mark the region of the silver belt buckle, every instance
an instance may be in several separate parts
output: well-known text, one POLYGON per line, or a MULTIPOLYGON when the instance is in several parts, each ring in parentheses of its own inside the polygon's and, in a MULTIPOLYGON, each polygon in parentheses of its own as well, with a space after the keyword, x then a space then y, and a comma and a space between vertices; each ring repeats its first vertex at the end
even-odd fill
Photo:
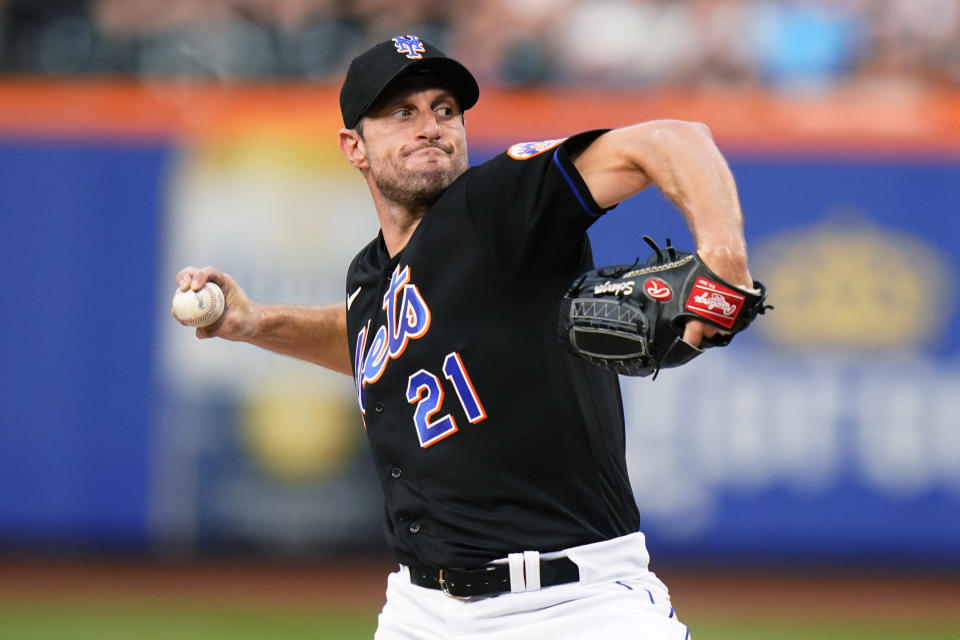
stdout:
POLYGON ((438 579, 441 591, 447 596, 454 598, 461 598, 463 597, 455 596, 450 592, 449 587, 445 579, 445 570, 441 568, 439 571, 438 579))
POLYGON ((444 569, 439 569, 439 574, 438 579, 441 591, 448 596, 452 596, 446 583, 444 575, 444 569))
POLYGON ((464 600, 469 600, 472 596, 460 596, 452 594, 448 585, 445 578, 445 569, 439 569, 438 577, 438 581, 440 586, 441 591, 447 596, 455 599, 464 600))

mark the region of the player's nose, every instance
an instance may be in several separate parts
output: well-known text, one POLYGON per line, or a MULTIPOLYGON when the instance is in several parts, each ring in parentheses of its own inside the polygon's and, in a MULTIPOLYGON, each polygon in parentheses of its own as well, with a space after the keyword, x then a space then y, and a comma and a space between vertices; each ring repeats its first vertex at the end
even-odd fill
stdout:
POLYGON ((417 122, 417 134, 418 138, 431 139, 435 139, 440 136, 441 132, 439 117, 433 110, 428 109, 420 111, 417 122))

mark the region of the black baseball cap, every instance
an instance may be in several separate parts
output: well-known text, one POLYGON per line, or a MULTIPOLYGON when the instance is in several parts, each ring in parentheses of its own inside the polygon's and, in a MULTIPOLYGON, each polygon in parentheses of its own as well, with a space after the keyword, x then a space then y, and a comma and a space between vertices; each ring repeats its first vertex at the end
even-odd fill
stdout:
POLYGON ((478 100, 479 88, 472 74, 460 63, 449 57, 438 48, 414 35, 406 35, 395 37, 375 45, 351 61, 340 92, 340 106, 345 127, 353 129, 391 83, 402 77, 414 75, 430 75, 448 83, 463 110, 471 108, 478 100))

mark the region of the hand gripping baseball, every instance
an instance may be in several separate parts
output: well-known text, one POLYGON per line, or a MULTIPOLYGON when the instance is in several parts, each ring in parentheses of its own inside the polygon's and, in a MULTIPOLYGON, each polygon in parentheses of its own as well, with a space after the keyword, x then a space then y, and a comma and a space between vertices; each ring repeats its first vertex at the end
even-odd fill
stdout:
MULTIPOLYGON (((218 320, 206 326, 197 326, 195 335, 201 339, 215 337, 220 337, 229 340, 243 340, 254 335, 259 315, 257 306, 235 282, 231 276, 212 267, 197 268, 190 266, 179 271, 175 279, 179 291, 201 291, 208 282, 216 283, 223 292, 225 307, 218 320)), ((185 326, 194 326, 192 323, 178 317, 175 309, 171 309, 171 315, 185 326)))

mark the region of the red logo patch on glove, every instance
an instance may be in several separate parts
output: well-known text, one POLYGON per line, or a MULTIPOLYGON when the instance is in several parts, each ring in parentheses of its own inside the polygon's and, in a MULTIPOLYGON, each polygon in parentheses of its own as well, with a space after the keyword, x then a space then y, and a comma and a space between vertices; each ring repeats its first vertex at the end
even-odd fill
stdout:
POLYGON ((698 276, 685 306, 688 311, 706 318, 728 329, 733 327, 743 303, 745 296, 714 281, 698 276))
POLYGON ((659 278, 651 277, 644 282, 643 289, 644 293, 650 298, 656 301, 664 302, 670 300, 673 296, 673 292, 669 284, 659 278))

